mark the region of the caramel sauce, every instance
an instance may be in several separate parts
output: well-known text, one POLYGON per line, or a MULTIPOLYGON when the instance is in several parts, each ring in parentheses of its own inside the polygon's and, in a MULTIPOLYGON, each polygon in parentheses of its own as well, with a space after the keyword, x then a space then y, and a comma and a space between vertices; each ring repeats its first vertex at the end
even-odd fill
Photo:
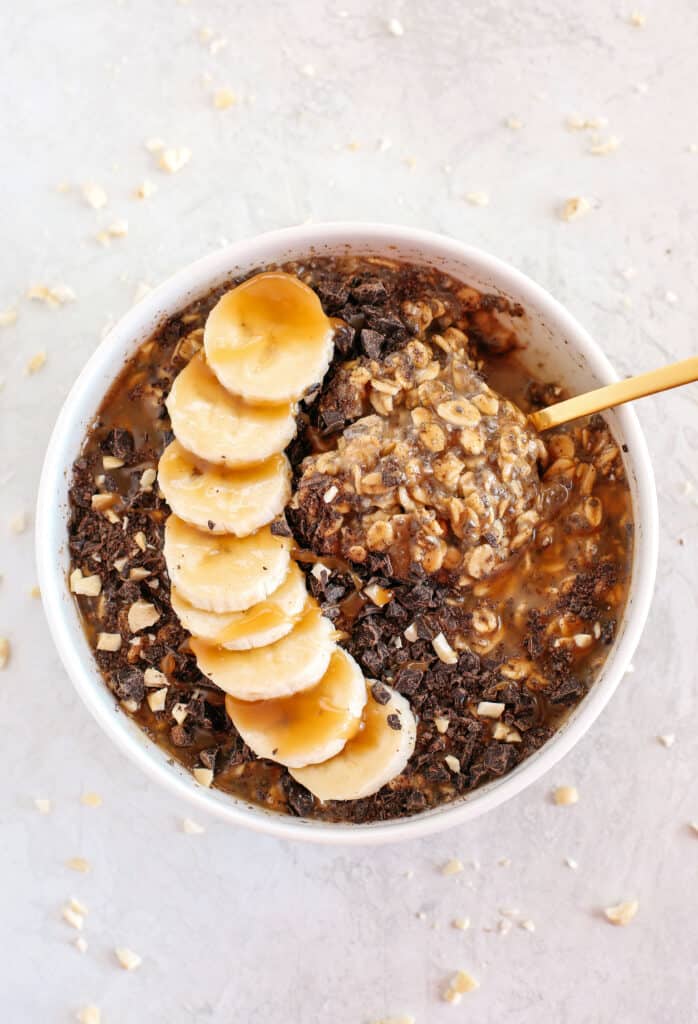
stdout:
POLYGON ((351 739, 359 729, 361 720, 346 705, 351 703, 354 667, 344 654, 339 651, 333 654, 327 672, 316 686, 288 697, 252 702, 240 701, 226 694, 225 703, 227 712, 242 734, 253 731, 273 736, 279 758, 285 760, 321 746, 330 739, 351 739))
POLYGON ((285 614, 279 606, 269 599, 258 603, 246 612, 240 613, 240 618, 226 626, 215 638, 212 642, 218 645, 224 645, 241 637, 247 636, 251 632, 259 632, 297 623, 308 609, 307 605, 298 616, 292 616, 285 614))

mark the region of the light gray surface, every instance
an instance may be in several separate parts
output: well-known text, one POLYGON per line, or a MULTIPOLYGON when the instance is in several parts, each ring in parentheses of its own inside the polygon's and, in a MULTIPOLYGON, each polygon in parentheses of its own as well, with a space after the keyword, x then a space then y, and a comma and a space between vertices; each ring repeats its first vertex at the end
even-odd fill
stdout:
POLYGON ((696 712, 696 492, 698 420, 696 387, 639 404, 658 478, 662 532, 658 586, 653 611, 631 674, 593 730, 551 776, 485 819, 433 839, 361 852, 291 846, 208 822, 203 836, 180 832, 187 809, 144 780, 104 739, 74 696, 52 648, 33 586, 32 531, 13 535, 9 520, 31 510, 44 447, 63 396, 109 320, 129 307, 139 281, 156 282, 226 239, 307 219, 384 219, 444 231, 507 258, 551 290, 600 339, 620 373, 637 372, 695 352, 698 217, 695 41, 698 10, 689 0, 645 4, 646 26, 629 24, 630 8, 599 2, 367 3, 275 3, 31 3, 4 12, 0 42, 0 97, 3 107, 1 309, 20 303, 18 324, 0 329, 4 384, 1 396, 0 632, 12 642, 12 662, 0 676, 3 754, 0 848, 4 872, 2 991, 4 1020, 68 1022, 87 1001, 101 1006, 103 1024, 121 1021, 211 1024, 360 1024, 398 1012, 435 1024, 465 1017, 490 1022, 682 1022, 697 1019, 695 890, 698 840, 687 823, 698 818, 696 712), (175 176, 163 175, 142 143, 153 135, 192 150, 191 163, 175 176), (569 132, 565 118, 607 116, 599 134, 623 139, 615 154, 590 156, 591 132, 569 132), (60 282, 75 289, 77 301, 53 311, 21 297, 32 284, 60 282), (72 894, 88 904, 85 955, 76 952, 60 909, 72 894), (463 966, 482 983, 457 1009, 438 1000, 445 978, 463 966), (627 929, 612 928, 599 914, 603 905, 639 898, 639 915, 627 929), (592 197, 596 208, 576 224, 555 217, 559 204, 572 194, 592 197), (97 180, 109 193, 108 207, 95 214, 74 187, 97 180), (537 929, 496 932, 500 908, 517 908, 537 929), (115 945, 129 945, 145 958, 141 970, 127 975, 113 959, 115 945), (93 234, 120 217, 129 220, 129 234, 103 249, 93 234), (553 807, 549 789, 562 781, 580 788, 577 807, 553 807), (210 92, 228 85, 241 97, 236 108, 214 110, 210 92), (453 855, 467 863, 463 874, 444 879, 437 868, 453 855), (133 200, 132 190, 147 176, 159 189, 148 201, 133 200), (215 54, 197 36, 202 26, 229 42, 215 54), (68 871, 65 860, 79 854, 91 860, 89 876, 68 871), (41 348, 49 359, 39 374, 25 376, 25 364, 41 348), (490 193, 489 207, 474 207, 463 198, 470 190, 490 193), (80 805, 84 789, 103 795, 99 810, 80 805), (54 802, 50 816, 38 815, 32 800, 46 796, 54 802), (451 918, 468 915, 473 925, 465 934, 450 928, 451 918), (387 31, 389 17, 400 18, 402 37, 387 31), (671 750, 654 737, 675 732, 671 750), (504 126, 507 116, 523 121, 520 131, 504 126))

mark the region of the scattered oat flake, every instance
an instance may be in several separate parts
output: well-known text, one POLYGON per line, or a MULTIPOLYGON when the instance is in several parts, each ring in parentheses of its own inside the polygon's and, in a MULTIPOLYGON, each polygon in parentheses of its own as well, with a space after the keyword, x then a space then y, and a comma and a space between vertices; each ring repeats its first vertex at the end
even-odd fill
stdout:
POLYGON ((630 14, 629 19, 630 24, 636 27, 640 28, 645 26, 646 22, 646 15, 636 10, 630 14))
POLYGON ((479 988, 479 982, 468 972, 460 969, 452 978, 449 983, 443 994, 444 1001, 454 1004, 459 1004, 462 995, 473 991, 479 988))
POLYGON ((556 788, 553 792, 553 800, 556 805, 561 806, 569 806, 577 803, 579 799, 579 795, 577 789, 573 786, 564 785, 556 788))
POLYGON ((667 291, 664 297, 666 302, 670 304, 676 304, 678 301, 678 296, 675 292, 671 291, 667 291))
POLYGON ((535 932, 536 928, 535 923, 530 919, 526 919, 519 922, 519 927, 522 929, 532 933, 535 932))
POLYGON ((62 913, 63 919, 72 927, 80 931, 82 930, 84 923, 84 916, 71 905, 67 905, 63 908, 62 913))
POLYGON ((83 936, 78 936, 75 940, 74 944, 77 950, 82 954, 86 952, 88 948, 87 942, 83 936))
POLYGON ((60 284, 52 286, 40 285, 32 286, 27 293, 27 297, 32 300, 41 301, 47 305, 55 308, 63 305, 69 302, 75 301, 76 297, 75 292, 68 285, 60 284))
POLYGON ((81 803, 86 806, 93 808, 97 808, 101 806, 103 802, 102 797, 95 792, 88 791, 81 796, 81 803))
POLYGON ((26 368, 26 373, 30 375, 39 371, 45 364, 47 360, 47 354, 45 350, 40 350, 28 361, 26 368))
POLYGON ((167 147, 161 151, 158 163, 160 168, 166 172, 172 174, 179 172, 191 159, 191 150, 186 147, 167 147))
POLYGON ((523 126, 523 122, 519 119, 515 117, 507 117, 504 122, 507 127, 512 130, 520 130, 523 126))
POLYGON ((4 669, 8 664, 10 659, 11 649, 9 640, 5 637, 0 637, 0 670, 4 669))
POLYGON ((567 199, 561 209, 560 214, 561 219, 568 222, 578 219, 587 214, 593 208, 591 203, 586 197, 572 197, 567 199))
POLYGON ((300 72, 305 76, 310 78, 314 78, 316 74, 316 70, 313 64, 305 64, 300 67, 300 72))
POLYGON ((502 867, 507 867, 511 866, 512 862, 511 858, 505 856, 498 859, 497 864, 502 867))
POLYGON ((213 104, 216 109, 224 110, 229 108, 237 103, 237 98, 235 94, 232 90, 226 87, 221 87, 214 92, 213 99, 213 104))
POLYGON ((666 748, 670 748, 674 745, 676 737, 672 732, 671 734, 665 734, 657 736, 657 739, 660 744, 666 748))
POLYGON ((18 311, 13 308, 8 308, 4 310, 0 310, 0 327, 7 327, 15 324, 18 318, 18 311))
POLYGON ((91 867, 88 861, 83 857, 77 856, 71 858, 66 862, 66 866, 72 870, 82 873, 89 873, 91 867))
POLYGON ((125 237, 128 233, 129 228, 128 223, 125 219, 120 219, 113 222, 107 229, 107 234, 111 237, 117 238, 121 237, 125 237))
POLYGON ((140 301, 152 290, 152 286, 145 282, 139 282, 135 291, 133 300, 134 304, 140 301))
POLYGON ((89 182, 82 186, 82 194, 85 201, 90 207, 96 210, 102 209, 107 204, 108 198, 107 194, 102 186, 93 182, 89 182))
POLYGON ((458 930, 465 931, 470 928, 470 919, 466 917, 461 917, 453 919, 452 923, 452 927, 458 930))
POLYGON ((185 818, 182 822, 182 828, 183 832, 189 835, 197 835, 205 833, 205 828, 192 820, 193 819, 185 818))
POLYGON ((593 155, 606 155, 616 151, 620 147, 621 141, 617 136, 611 136, 605 140, 594 141, 588 151, 593 155))
POLYGON ((165 144, 163 140, 158 137, 152 137, 145 142, 145 147, 149 152, 154 153, 159 151, 165 148, 165 144))
POLYGON ((689 826, 696 835, 698 835, 698 820, 694 821, 690 821, 689 826))
POLYGON ((26 531, 28 524, 28 519, 26 513, 20 513, 10 521, 10 528, 11 532, 18 535, 23 533, 26 531))
POLYGON ((117 959, 120 964, 124 969, 129 971, 137 969, 142 963, 142 957, 132 950, 127 947, 116 947, 114 951, 117 959))
POLYGON ((689 143, 687 147, 687 151, 691 153, 698 153, 698 143, 692 142, 694 143, 689 143))
POLYGON ((372 1022, 372 1024, 416 1024, 415 1016, 407 1015, 400 1015, 402 1016, 381 1018, 372 1022))
POLYGON ((461 860, 457 858, 452 858, 443 865, 440 870, 440 873, 445 876, 450 876, 461 872, 464 870, 464 866, 461 860))
POLYGON ((467 193, 465 196, 466 201, 472 205, 481 207, 485 207, 489 205, 489 195, 482 191, 473 191, 467 193))
POLYGON ((40 587, 37 585, 33 585, 30 589, 29 594, 31 598, 36 599, 40 599, 41 595, 40 587))
POLYGON ((78 1024, 101 1024, 101 1013, 98 1007, 92 1003, 84 1007, 78 1012, 77 1017, 78 1024))
POLYGON ((609 922, 618 926, 626 926, 633 920, 637 913, 639 908, 639 902, 635 900, 623 902, 619 904, 605 908, 604 913, 609 922))
POLYGON ((157 190, 157 186, 146 178, 135 190, 135 196, 140 199, 146 199, 153 195, 157 190))
POLYGON ((46 798, 34 798, 34 805, 37 811, 41 814, 46 815, 50 813, 52 809, 51 799, 46 798))
POLYGON ((387 24, 388 31, 393 35, 397 37, 400 37, 404 35, 404 28, 401 22, 396 18, 391 18, 387 24))
POLYGON ((572 870, 578 870, 579 864, 575 859, 570 857, 566 857, 564 862, 567 867, 572 870))

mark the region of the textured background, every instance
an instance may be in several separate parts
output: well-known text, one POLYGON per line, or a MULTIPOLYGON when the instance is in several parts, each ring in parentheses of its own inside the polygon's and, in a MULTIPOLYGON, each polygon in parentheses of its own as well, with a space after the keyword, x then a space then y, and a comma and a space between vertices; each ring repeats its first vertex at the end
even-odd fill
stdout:
POLYGON ((101 1006, 103 1024, 166 1022, 170 1024, 363 1024, 388 1014, 411 1013, 422 1024, 466 1018, 484 1022, 686 1022, 698 1019, 695 898, 698 856, 696 776, 696 630, 698 387, 639 404, 658 477, 662 531, 657 595, 634 668, 601 720, 552 775, 484 819, 436 838, 383 849, 350 852, 292 846, 204 820, 205 834, 183 834, 184 807, 146 781, 102 736, 74 695, 49 640, 39 601, 33 599, 32 508, 44 446, 67 389, 108 323, 129 308, 139 283, 154 283, 224 241, 309 219, 382 219, 443 231, 509 259, 552 291, 596 335, 621 373, 637 372, 695 352, 698 263, 697 5, 691 0, 646 0, 644 28, 633 25, 624 2, 401 0, 239 0, 26 1, 3 7, 0 46, 2 216, 0 220, 0 309, 19 308, 17 325, 0 328, 2 358, 0 500, 0 633, 12 641, 12 660, 0 677, 2 744, 0 856, 3 870, 1 1017, 9 1022, 68 1022, 87 1001, 101 1006), (161 172, 143 142, 153 136, 192 150, 191 162, 173 177, 161 172), (59 912, 71 894, 86 902, 88 951, 81 956, 59 912), (463 966, 482 983, 457 1009, 438 1000, 445 978, 463 966), (622 139, 616 153, 589 155, 594 133, 564 127, 572 114, 609 119, 598 135, 622 139), (56 310, 25 299, 30 285, 59 283, 74 288, 76 300, 56 310), (610 927, 599 908, 628 897, 640 899, 640 914, 626 930, 610 927), (564 224, 556 210, 571 195, 587 195, 595 207, 583 220, 564 224), (550 786, 565 782, 579 787, 579 805, 558 809, 550 801, 550 786), (139 971, 127 974, 114 962, 113 946, 129 945, 145 958, 139 971), (537 929, 498 932, 501 908, 517 908, 537 929), (81 184, 100 182, 110 201, 98 214, 83 201, 81 184), (128 236, 101 247, 94 234, 120 218, 129 220, 128 236), (226 85, 238 95, 237 106, 217 111, 211 94, 226 85), (454 855, 467 864, 464 873, 445 879, 438 866, 454 855), (90 859, 92 872, 77 875, 64 865, 75 854, 90 859), (37 374, 26 375, 27 360, 44 348, 49 359, 37 374), (132 195, 147 176, 159 189, 146 201, 132 195), (472 190, 489 193, 489 207, 476 207, 464 198, 472 190), (14 535, 9 522, 24 511, 30 518, 25 533, 14 535), (450 927, 452 917, 468 915, 473 925, 465 934, 450 927), (81 805, 84 790, 101 793, 102 808, 81 805), (37 813, 35 797, 51 798, 51 815, 37 813), (656 741, 664 733, 677 734, 671 750, 656 741), (399 18, 404 34, 390 33, 388 19, 399 18))

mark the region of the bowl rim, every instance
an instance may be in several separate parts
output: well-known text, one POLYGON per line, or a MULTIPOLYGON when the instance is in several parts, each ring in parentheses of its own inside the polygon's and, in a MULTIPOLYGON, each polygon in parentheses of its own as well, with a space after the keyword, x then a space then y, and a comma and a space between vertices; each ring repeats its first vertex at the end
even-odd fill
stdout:
MULTIPOLYGON (((643 530, 636 530, 632 573, 633 603, 625 609, 622 632, 614 646, 613 664, 607 671, 608 661, 569 722, 512 772, 477 789, 462 800, 441 805, 416 816, 363 825, 319 822, 271 812, 216 790, 200 787, 187 770, 162 756, 162 750, 142 733, 140 743, 125 725, 126 715, 109 713, 103 698, 105 687, 94 660, 89 664, 71 635, 70 615, 78 616, 76 605, 65 601, 66 580, 55 565, 66 542, 65 516, 57 500, 77 451, 66 452, 66 438, 87 395, 94 397, 95 387, 118 354, 125 357, 133 340, 153 318, 163 319, 163 308, 182 308, 198 289, 197 282, 213 281, 239 264, 253 266, 255 250, 277 249, 280 258, 285 249, 345 244, 348 251, 371 248, 398 258, 391 245, 441 253, 441 258, 468 262, 501 281, 524 306, 531 305, 563 335, 601 381, 610 382, 619 379, 605 353, 567 309, 537 283, 501 259, 458 240, 429 231, 375 222, 350 221, 303 225, 255 235, 210 253, 176 272, 134 305, 110 330, 81 370, 60 410, 46 450, 37 496, 35 543, 39 584, 50 631, 66 672, 91 714, 119 749, 156 781, 201 809, 234 824, 282 838, 347 845, 375 844, 424 836, 469 821, 510 799, 550 770, 584 735, 612 696, 628 666, 647 618, 654 588, 658 551, 658 512, 654 476, 645 439, 635 412, 628 405, 615 410, 619 425, 628 445, 635 478, 634 513, 643 530)), ((101 388, 91 407, 95 409, 105 392, 101 388)))

